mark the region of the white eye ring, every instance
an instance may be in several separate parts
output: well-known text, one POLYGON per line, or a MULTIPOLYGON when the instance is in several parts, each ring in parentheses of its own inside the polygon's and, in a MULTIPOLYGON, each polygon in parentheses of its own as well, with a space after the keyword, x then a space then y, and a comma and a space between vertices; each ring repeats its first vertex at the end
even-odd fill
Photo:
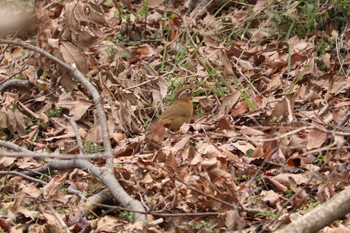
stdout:
POLYGON ((191 92, 191 90, 189 89, 184 89, 186 90, 182 91, 178 97, 179 98, 184 94, 190 94, 191 92))

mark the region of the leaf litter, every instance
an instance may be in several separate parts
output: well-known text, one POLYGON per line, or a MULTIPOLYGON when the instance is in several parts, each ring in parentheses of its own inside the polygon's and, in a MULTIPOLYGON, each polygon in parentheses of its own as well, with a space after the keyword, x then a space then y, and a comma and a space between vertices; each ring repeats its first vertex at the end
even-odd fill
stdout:
MULTIPOLYGON (((133 222, 132 213, 120 210, 95 209, 93 213, 83 207, 85 199, 103 190, 99 182, 85 172, 76 170, 53 172, 41 178, 48 184, 41 186, 34 181, 5 173, 11 170, 31 170, 45 164, 29 157, 18 158, 1 157, 1 228, 8 232, 23 232, 17 229, 40 232, 61 227, 47 205, 51 204, 72 232, 78 232, 90 224, 93 232, 128 232, 132 231, 157 232, 222 232, 240 229, 244 232, 255 232, 275 226, 284 221, 291 221, 296 214, 302 214, 315 203, 323 203, 349 184, 349 159, 348 144, 343 144, 348 136, 348 123, 342 127, 335 127, 349 111, 349 82, 347 72, 335 72, 339 69, 346 71, 348 52, 339 57, 331 50, 319 56, 318 52, 317 35, 303 38, 295 36, 282 40, 269 36, 279 30, 266 18, 254 19, 247 28, 249 9, 243 5, 221 9, 218 14, 206 13, 190 20, 184 13, 188 8, 184 5, 173 7, 160 1, 151 1, 148 9, 142 3, 107 1, 101 4, 91 1, 41 1, 31 6, 37 18, 37 28, 26 35, 36 35, 38 46, 70 64, 74 63, 100 92, 108 121, 108 126, 115 153, 116 176, 130 195, 142 201, 150 211, 164 213, 164 217, 155 214, 152 219, 163 218, 164 222, 158 225, 143 227, 133 222), (183 84, 191 84, 199 89, 194 98, 195 115, 190 125, 184 125, 177 133, 171 132, 153 121, 172 99, 175 90, 183 84), (226 35, 230 28, 248 29, 240 35, 226 35), (69 186, 83 193, 80 197, 68 192, 69 186), (277 218, 277 210, 283 218, 277 218)), ((1 46, 3 56, 0 72, 1 82, 13 74, 16 79, 28 80, 35 86, 28 92, 14 87, 1 92, 0 133, 1 138, 34 151, 43 152, 77 153, 75 136, 71 126, 63 117, 63 113, 73 117, 78 125, 80 135, 91 150, 97 150, 102 141, 93 101, 88 91, 52 62, 35 54, 26 65, 24 58, 31 52, 20 48, 1 46), (31 68, 16 73, 24 67, 31 68)), ((272 9, 262 0, 253 4, 253 15, 263 14, 272 9)), ((342 40, 334 27, 328 37, 334 40, 342 40)), ((345 223, 337 223, 334 228, 346 227, 345 223)), ((349 31, 345 31, 342 37, 349 37, 349 31)))

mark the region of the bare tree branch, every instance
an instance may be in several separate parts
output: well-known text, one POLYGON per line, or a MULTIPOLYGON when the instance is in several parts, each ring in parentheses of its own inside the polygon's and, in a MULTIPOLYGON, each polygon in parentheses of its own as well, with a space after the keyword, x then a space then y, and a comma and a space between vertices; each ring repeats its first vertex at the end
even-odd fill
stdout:
MULTIPOLYGON (((101 97, 97 90, 79 70, 73 65, 69 65, 45 51, 28 43, 18 40, 10 40, 0 39, 0 44, 9 44, 23 47, 36 52, 50 59, 67 70, 88 89, 92 96, 96 109, 99 122, 101 129, 102 137, 105 153, 107 154, 106 165, 101 168, 98 167, 86 160, 80 159, 61 160, 46 158, 43 160, 47 162, 50 168, 59 170, 66 169, 81 168, 97 178, 105 185, 120 204, 125 207, 137 211, 144 211, 144 208, 139 201, 130 197, 117 180, 114 175, 113 155, 109 136, 106 117, 102 103, 101 97)), ((3 141, 0 146, 20 152, 24 152, 31 156, 35 156, 39 157, 39 154, 20 147, 12 143, 3 141)), ((142 221, 146 222, 146 216, 143 214, 136 214, 135 216, 137 221, 142 221)))
POLYGON ((312 232, 316 232, 326 226, 349 213, 350 211, 350 185, 348 187, 323 204, 318 206, 312 210, 302 217, 291 223, 285 227, 275 232, 277 233, 291 233, 312 232))
POLYGON ((63 116, 70 122, 70 123, 76 136, 77 142, 78 145, 80 150, 80 154, 82 155, 86 154, 83 144, 82 140, 79 133, 78 127, 76 123, 73 118, 66 115, 63 116))
MULTIPOLYGON (((64 159, 99 159, 108 157, 109 156, 105 153, 88 154, 84 155, 74 154, 34 154, 26 152, 0 152, 0 157, 26 157, 41 158, 45 158, 64 159)), ((0 141, 0 146, 2 146, 2 142, 4 141, 0 141)))
POLYGON ((22 177, 30 181, 35 182, 44 186, 45 185, 48 183, 39 179, 37 179, 27 175, 20 172, 14 171, 0 171, 0 175, 13 175, 22 177))
POLYGON ((104 146, 105 151, 109 156, 106 163, 107 167, 112 170, 114 166, 113 165, 113 161, 112 150, 108 130, 105 112, 103 108, 101 96, 100 96, 98 91, 80 71, 73 65, 69 65, 66 63, 47 52, 35 46, 25 42, 18 40, 12 40, 0 39, 0 44, 9 44, 23 47, 36 52, 49 59, 53 61, 65 69, 69 72, 87 88, 91 94, 93 98, 94 103, 96 107, 99 123, 101 127, 102 138, 104 146))

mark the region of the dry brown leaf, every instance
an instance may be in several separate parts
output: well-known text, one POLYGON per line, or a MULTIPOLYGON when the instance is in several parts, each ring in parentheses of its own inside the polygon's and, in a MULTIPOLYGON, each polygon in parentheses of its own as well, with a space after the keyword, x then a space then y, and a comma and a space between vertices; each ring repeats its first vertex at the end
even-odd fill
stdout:
POLYGON ((233 116, 240 116, 244 115, 244 114, 249 108, 249 106, 247 102, 245 101, 243 101, 239 103, 234 107, 236 108, 232 109, 231 114, 233 116))
POLYGON ((325 141, 327 137, 327 134, 323 125, 314 121, 312 124, 317 128, 310 129, 310 130, 307 137, 307 144, 306 148, 309 150, 321 147, 322 145, 325 141), (319 130, 320 129, 322 130, 319 130))
POLYGON ((331 67, 330 61, 331 55, 328 53, 324 53, 326 54, 323 54, 322 58, 323 62, 329 70, 330 66, 331 67))
POLYGON ((226 212, 225 222, 225 226, 229 229, 233 229, 231 228, 235 226, 234 225, 238 219, 239 220, 236 215, 234 211, 232 210, 230 210, 226 212))
POLYGON ((96 224, 96 229, 95 227, 96 232, 115 232, 116 227, 120 226, 120 225, 122 222, 116 218, 108 215, 105 216, 101 218, 97 219, 96 224))
POLYGON ((163 0, 148 0, 147 2, 149 7, 154 7, 158 6, 165 1, 163 0))
POLYGON ((21 191, 29 196, 35 198, 37 198, 43 193, 37 188, 35 183, 30 183, 28 184, 24 185, 26 186, 21 187, 21 191))
POLYGON ((273 177, 275 180, 288 187, 290 187, 291 186, 290 179, 291 178, 295 181, 297 185, 299 185, 306 184, 309 178, 304 174, 294 174, 282 173, 273 177))
POLYGON ((283 100, 279 102, 273 110, 271 114, 267 119, 267 123, 274 121, 275 118, 281 118, 281 120, 286 121, 290 123, 294 121, 295 120, 294 111, 294 94, 288 94, 283 100))
POLYGON ((20 168, 25 170, 26 169, 32 169, 40 167, 42 165, 39 162, 31 157, 21 157, 23 158, 18 158, 16 162, 16 165, 20 168))
POLYGON ((228 180, 232 179, 232 178, 231 174, 226 171, 223 170, 219 168, 214 168, 209 171, 208 170, 208 174, 210 178, 210 179, 214 184, 220 180, 228 180))
POLYGON ((253 10, 254 12, 258 12, 262 10, 263 9, 264 9, 266 2, 266 0, 257 0, 254 6, 253 10))
POLYGON ((308 196, 308 195, 305 190, 301 187, 298 187, 298 185, 294 179, 293 177, 289 177, 290 187, 289 187, 294 193, 298 194, 299 197, 303 198, 307 198, 308 196))
POLYGON ((13 164, 16 159, 15 157, 7 157, 4 156, 0 157, 0 167, 7 167, 13 164))
POLYGON ((277 180, 273 177, 265 177, 264 180, 265 178, 266 182, 268 182, 272 184, 276 189, 283 193, 287 191, 289 189, 287 188, 288 186, 277 180))
POLYGON ((79 121, 82 117, 92 105, 91 101, 86 98, 85 96, 77 94, 78 95, 73 96, 71 92, 61 95, 59 101, 55 106, 69 109, 69 115, 72 116, 75 121, 79 121))
POLYGON ((214 158, 204 159, 202 160, 201 165, 204 169, 210 168, 211 167, 217 165, 217 158, 213 157, 214 158))
POLYGON ((227 54, 228 53, 220 52, 220 57, 224 65, 224 75, 227 76, 232 76, 234 75, 233 68, 231 63, 232 62, 228 59, 227 54))
POLYGON ((263 200, 264 202, 268 202, 269 205, 271 205, 275 206, 279 200, 280 199, 280 195, 278 194, 273 190, 269 190, 267 191, 263 190, 261 193, 262 196, 264 196, 263 200))
POLYGON ((226 117, 233 107, 238 101, 240 97, 240 93, 241 92, 237 91, 236 92, 225 97, 222 102, 219 108, 218 112, 215 116, 214 119, 217 120, 222 119, 220 118, 226 117))
POLYGON ((240 129, 240 133, 243 135, 252 136, 264 136, 265 134, 264 132, 248 126, 244 126, 240 129))
POLYGON ((26 128, 27 126, 26 121, 26 117, 18 108, 14 107, 7 110, 7 116, 8 124, 8 128, 14 132, 19 132, 17 133, 21 136, 26 134, 26 128))
POLYGON ((59 50, 60 48, 60 52, 65 62, 69 64, 75 64, 79 71, 83 73, 83 74, 87 74, 88 71, 87 60, 85 56, 80 49, 71 43, 67 41, 62 41, 61 40, 59 50))
POLYGON ((7 119, 7 115, 4 109, 3 108, 0 112, 0 127, 3 128, 7 128, 7 124, 8 120, 7 119))
POLYGON ((228 121, 229 120, 225 118, 222 118, 218 121, 218 125, 219 129, 224 130, 228 130, 232 128, 232 124, 228 121))
POLYGON ((89 141, 95 143, 101 143, 102 141, 102 137, 101 128, 99 124, 94 125, 92 128, 89 129, 85 138, 86 141, 89 141))
POLYGON ((225 158, 226 156, 221 151, 217 149, 217 147, 212 144, 203 142, 199 145, 198 144, 198 149, 197 149, 199 154, 206 155, 209 157, 220 157, 225 158))
POLYGON ((23 214, 24 216, 33 220, 36 219, 39 214, 39 212, 34 210, 30 210, 27 208, 21 205, 17 207, 16 211, 19 213, 23 214))
POLYGON ((155 49, 154 51, 153 47, 148 44, 144 44, 136 47, 130 47, 130 49, 132 57, 136 57, 140 59, 142 59, 146 58, 151 57, 155 54, 155 49))
POLYGON ((113 140, 119 144, 125 140, 125 135, 123 133, 115 132, 117 133, 112 133, 112 136, 113 140))
POLYGON ((253 150, 253 151, 255 150, 255 146, 254 146, 249 142, 240 140, 238 141, 231 143, 233 146, 244 154, 248 154, 247 153, 248 150, 253 150))
POLYGON ((334 75, 332 79, 332 81, 329 89, 329 93, 336 95, 337 95, 340 93, 349 91, 350 86, 350 82, 349 82, 348 78, 344 77, 345 76, 334 75))
POLYGON ((45 192, 46 197, 51 198, 57 191, 58 193, 58 188, 63 185, 64 181, 67 179, 68 175, 68 174, 66 171, 65 173, 61 175, 57 175, 52 178, 43 188, 44 194, 45 192))
POLYGON ((149 128, 147 129, 146 134, 146 138, 149 143, 150 149, 157 148, 159 148, 162 144, 164 140, 166 130, 162 121, 161 120, 157 120, 153 122, 152 122, 149 128))

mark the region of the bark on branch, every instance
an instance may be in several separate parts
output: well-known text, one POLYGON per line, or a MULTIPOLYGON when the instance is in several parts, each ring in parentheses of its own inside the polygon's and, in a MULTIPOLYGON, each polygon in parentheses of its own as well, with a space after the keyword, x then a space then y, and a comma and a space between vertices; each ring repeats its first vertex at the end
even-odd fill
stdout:
POLYGON ((350 185, 341 192, 336 195, 328 201, 318 206, 299 219, 291 223, 285 227, 275 232, 277 233, 309 233, 316 232, 340 218, 344 216, 350 212, 350 185))
MULTIPOLYGON (((19 46, 34 51, 51 60, 65 69, 86 87, 91 94, 95 105, 99 122, 101 128, 103 144, 105 152, 107 155, 106 163, 104 167, 98 167, 86 160, 81 159, 61 160, 46 158, 43 160, 48 163, 48 164, 51 169, 58 169, 56 170, 79 168, 86 171, 101 181, 110 191, 116 200, 123 206, 136 211, 135 216, 137 221, 142 221, 146 222, 146 216, 136 212, 145 211, 143 205, 137 200, 132 198, 123 188, 115 177, 114 172, 113 155, 108 130, 106 117, 102 103, 101 97, 98 91, 78 69, 74 65, 70 65, 57 58, 45 51, 31 44, 18 40, 12 40, 0 39, 0 44, 5 44, 19 46)), ((1 141, 0 146, 20 152, 28 153, 28 155, 38 156, 41 154, 33 152, 9 142, 1 141)))

